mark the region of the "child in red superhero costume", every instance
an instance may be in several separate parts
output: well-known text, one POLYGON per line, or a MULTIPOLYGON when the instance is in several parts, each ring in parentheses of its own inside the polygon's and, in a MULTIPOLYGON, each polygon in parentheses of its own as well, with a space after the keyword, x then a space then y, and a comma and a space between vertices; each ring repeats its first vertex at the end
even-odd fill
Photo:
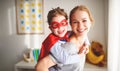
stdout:
MULTIPOLYGON (((65 40, 68 39, 68 32, 67 31, 68 25, 67 21, 68 17, 66 13, 65 13, 63 9, 60 9, 59 7, 55 9, 54 9, 50 11, 49 10, 48 17, 47 15, 49 27, 52 32, 52 33, 48 35, 48 36, 44 41, 42 44, 40 55, 38 61, 38 62, 43 58, 50 54, 50 50, 55 43, 62 39, 62 40, 65 39, 65 40)), ((49 64, 49 61, 48 62, 49 64)))

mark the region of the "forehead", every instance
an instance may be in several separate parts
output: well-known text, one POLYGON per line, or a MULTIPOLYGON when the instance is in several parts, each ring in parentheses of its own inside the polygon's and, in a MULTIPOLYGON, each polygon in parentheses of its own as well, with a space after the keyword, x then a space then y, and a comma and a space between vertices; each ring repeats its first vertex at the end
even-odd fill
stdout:
POLYGON ((78 10, 75 12, 74 13, 71 17, 71 19, 89 19, 89 16, 87 12, 86 11, 82 11, 78 10))
POLYGON ((57 21, 55 22, 61 22, 64 18, 65 20, 65 16, 61 15, 55 15, 57 16, 53 17, 51 22, 57 21))

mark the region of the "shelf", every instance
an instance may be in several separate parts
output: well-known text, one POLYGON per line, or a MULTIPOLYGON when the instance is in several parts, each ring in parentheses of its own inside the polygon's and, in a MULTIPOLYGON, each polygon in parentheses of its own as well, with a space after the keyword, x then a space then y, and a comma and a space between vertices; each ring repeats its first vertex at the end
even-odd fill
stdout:
MULTIPOLYGON (((28 62, 30 63, 23 61, 21 61, 16 64, 15 65, 15 71, 20 71, 20 69, 30 69, 34 70, 36 63, 34 62, 28 62)), ((99 67, 88 63, 85 63, 85 66, 84 71, 107 71, 107 66, 103 67, 99 67)))
POLYGON ((19 69, 34 69, 36 64, 35 62, 26 62, 22 60, 23 61, 21 61, 16 64, 15 65, 15 71, 19 71, 19 69))
POLYGON ((98 66, 87 63, 85 63, 85 67, 84 71, 107 71, 107 66, 102 67, 98 67, 98 66))

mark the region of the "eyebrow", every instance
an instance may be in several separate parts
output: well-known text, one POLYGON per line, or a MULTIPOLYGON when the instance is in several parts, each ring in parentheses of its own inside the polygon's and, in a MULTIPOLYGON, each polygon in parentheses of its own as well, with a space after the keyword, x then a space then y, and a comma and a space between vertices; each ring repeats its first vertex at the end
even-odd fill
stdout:
POLYGON ((83 19, 87 19, 86 16, 85 18, 81 18, 83 19))

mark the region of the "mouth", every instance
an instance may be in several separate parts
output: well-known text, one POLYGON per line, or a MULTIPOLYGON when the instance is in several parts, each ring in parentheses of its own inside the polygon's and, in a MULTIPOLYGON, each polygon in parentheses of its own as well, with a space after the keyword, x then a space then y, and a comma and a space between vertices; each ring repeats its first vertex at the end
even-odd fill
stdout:
POLYGON ((78 29, 77 28, 77 32, 81 34, 85 32, 86 29, 80 29, 82 30, 78 29))
POLYGON ((63 31, 58 31, 59 34, 63 34, 65 30, 61 30, 63 31))

